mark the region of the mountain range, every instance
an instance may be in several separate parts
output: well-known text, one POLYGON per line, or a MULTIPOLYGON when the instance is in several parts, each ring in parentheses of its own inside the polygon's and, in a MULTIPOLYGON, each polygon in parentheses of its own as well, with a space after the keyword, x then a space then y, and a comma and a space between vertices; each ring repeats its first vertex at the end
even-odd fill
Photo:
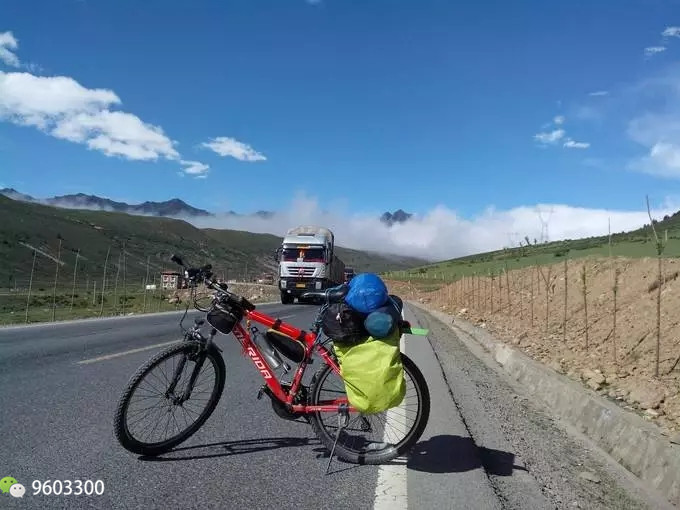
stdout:
MULTIPOLYGON (((154 216, 175 218, 188 217, 215 217, 214 213, 191 206, 179 198, 174 198, 161 202, 146 201, 139 204, 130 204, 96 196, 81 193, 57 196, 43 199, 39 199, 20 192, 12 188, 0 188, 0 194, 14 200, 71 209, 83 209, 122 212, 137 215, 154 216)), ((385 212, 380 218, 382 222, 389 226, 407 221, 412 215, 399 209, 393 213, 385 212)), ((273 216, 275 212, 260 210, 251 215, 267 219, 273 216)), ((225 214, 239 216, 235 211, 229 211, 225 214)))
MULTIPOLYGON (((8 198, 0 194, 0 218, 7 218, 0 228, 0 288, 27 287, 32 276, 35 289, 41 292, 53 288, 56 277, 60 288, 71 289, 75 277, 82 285, 97 280, 100 286, 102 275, 106 273, 112 286, 120 274, 121 281, 135 282, 139 285, 148 278, 158 278, 162 269, 176 269, 169 256, 178 252, 192 265, 211 263, 220 276, 239 279, 251 277, 262 272, 276 272, 275 250, 281 245, 282 236, 225 229, 199 228, 185 220, 145 215, 123 215, 109 211, 53 207, 46 204, 8 198)), ((350 249, 338 245, 335 252, 345 264, 354 268, 356 272, 379 272, 405 269, 426 264, 425 260, 412 257, 350 249)), ((4 305, 0 301, 0 313, 4 305)))

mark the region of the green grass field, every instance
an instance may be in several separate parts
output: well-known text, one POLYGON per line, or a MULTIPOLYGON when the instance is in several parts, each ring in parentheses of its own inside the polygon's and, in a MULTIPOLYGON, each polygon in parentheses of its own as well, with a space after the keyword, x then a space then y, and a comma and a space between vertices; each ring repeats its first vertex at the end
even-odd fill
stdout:
POLYGON ((51 321, 54 316, 55 321, 106 316, 169 311, 176 310, 186 307, 186 302, 179 305, 169 303, 157 292, 148 291, 145 299, 143 292, 128 293, 124 296, 121 289, 114 295, 113 291, 106 293, 102 308, 101 295, 97 294, 94 305, 92 293, 76 293, 72 302, 72 291, 64 289, 57 289, 56 296, 47 291, 32 293, 29 301, 27 293, 4 293, 0 295, 0 325, 23 323, 33 323, 51 321), (28 304, 28 319, 26 314, 28 304))
MULTIPOLYGON (((510 270, 537 265, 547 265, 561 262, 566 257, 572 260, 589 257, 602 257, 610 255, 608 238, 596 238, 549 243, 542 245, 509 249, 473 255, 404 270, 385 272, 384 277, 397 280, 432 279, 452 281, 465 276, 498 274, 506 269, 510 270)), ((615 257, 638 258, 657 256, 656 242, 644 231, 641 230, 612 237, 611 255, 615 257)), ((663 257, 680 257, 680 236, 676 237, 680 229, 674 225, 674 229, 668 232, 668 239, 664 249, 663 257)), ((656 228, 664 231, 666 226, 662 221, 656 228)), ((649 227, 647 232, 651 234, 649 227)))

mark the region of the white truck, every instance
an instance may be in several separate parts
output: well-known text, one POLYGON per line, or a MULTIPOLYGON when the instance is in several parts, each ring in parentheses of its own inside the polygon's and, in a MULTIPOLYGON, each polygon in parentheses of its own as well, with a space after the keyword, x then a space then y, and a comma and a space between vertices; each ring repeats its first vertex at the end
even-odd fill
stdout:
POLYGON ((278 278, 282 304, 291 304, 304 293, 308 291, 323 290, 343 283, 345 264, 335 255, 334 234, 327 227, 309 226, 301 226, 288 230, 283 239, 281 246, 276 250, 275 259, 279 264, 278 278))

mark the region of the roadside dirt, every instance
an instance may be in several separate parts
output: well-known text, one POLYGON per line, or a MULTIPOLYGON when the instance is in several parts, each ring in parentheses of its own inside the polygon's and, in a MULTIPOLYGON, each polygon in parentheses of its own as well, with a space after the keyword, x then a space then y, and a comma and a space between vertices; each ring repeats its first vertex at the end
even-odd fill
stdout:
MULTIPOLYGON (((229 283, 229 289, 230 291, 243 296, 254 303, 260 303, 276 301, 280 300, 280 293, 277 286, 273 285, 242 283, 229 283)), ((167 294, 166 299, 171 303, 186 303, 186 299, 190 299, 190 291, 183 289, 167 294)), ((200 306, 209 304, 213 292, 203 287, 202 287, 197 290, 197 299, 200 306)))
POLYGON ((419 290, 424 282, 431 286, 433 281, 398 282, 386 280, 390 291, 404 298, 418 300, 430 307, 465 318, 490 331, 500 340, 514 346, 557 371, 577 380, 622 406, 658 423, 667 435, 675 435, 680 429, 680 362, 676 363, 680 356, 680 315, 674 312, 680 305, 680 262, 676 259, 662 259, 662 271, 658 378, 655 374, 657 355, 657 321, 658 259, 593 258, 566 262, 566 336, 565 331, 565 262, 561 261, 551 266, 531 267, 492 277, 472 277, 452 283, 441 282, 438 290, 419 290), (582 271, 585 267, 588 329, 586 338, 586 308, 584 304, 582 271), (614 330, 614 283, 617 269, 619 274, 616 295, 616 325, 614 330))

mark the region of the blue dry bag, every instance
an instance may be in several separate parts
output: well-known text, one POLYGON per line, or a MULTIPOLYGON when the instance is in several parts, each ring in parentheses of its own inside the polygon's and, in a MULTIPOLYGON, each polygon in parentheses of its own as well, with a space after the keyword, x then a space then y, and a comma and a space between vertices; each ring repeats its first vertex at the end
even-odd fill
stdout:
POLYGON ((378 275, 371 273, 362 273, 355 276, 348 284, 349 290, 345 298, 345 303, 354 309, 362 313, 369 314, 385 304, 388 299, 388 291, 386 286, 378 275))

